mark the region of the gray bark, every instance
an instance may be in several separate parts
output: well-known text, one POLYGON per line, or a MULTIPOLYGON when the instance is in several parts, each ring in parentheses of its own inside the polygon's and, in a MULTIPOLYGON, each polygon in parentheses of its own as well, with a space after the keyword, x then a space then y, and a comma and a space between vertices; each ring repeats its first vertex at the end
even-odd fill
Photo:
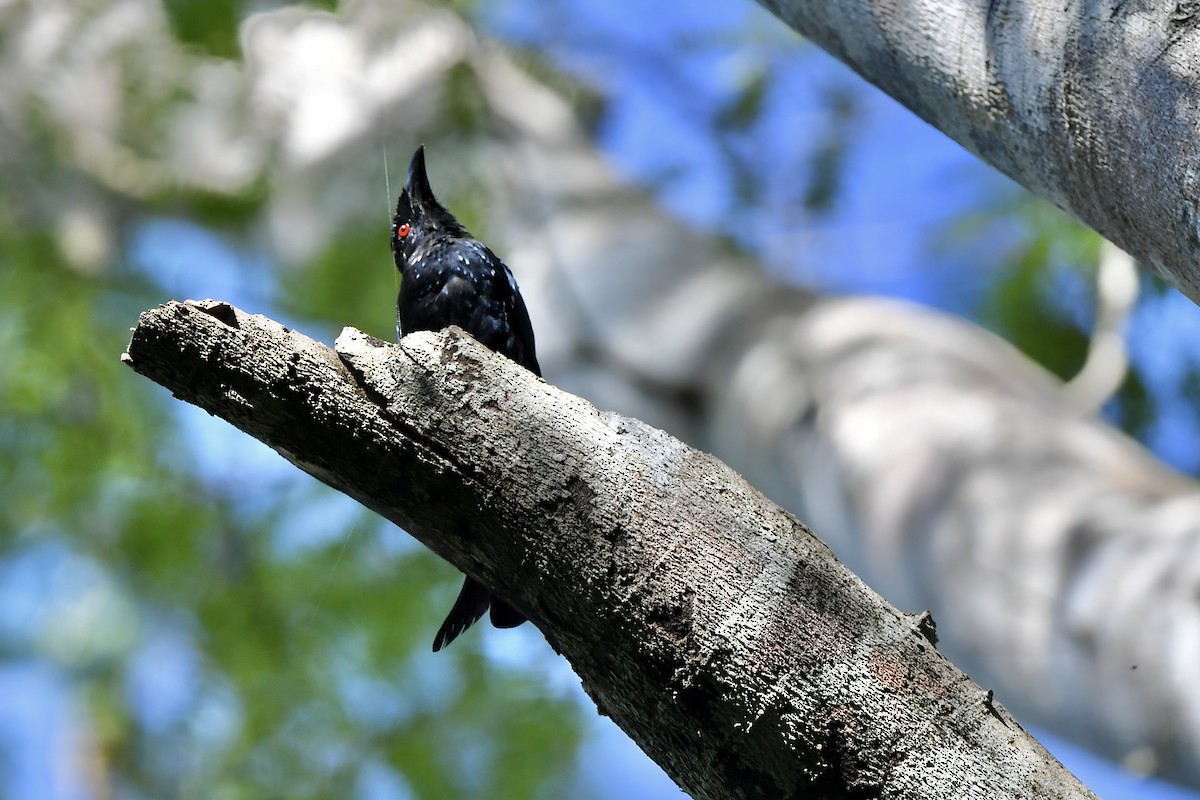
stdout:
POLYGON ((395 522, 531 615, 552 645, 569 659, 596 703, 695 797, 1072 798, 1093 796, 1039 746, 997 702, 935 651, 926 626, 892 608, 846 569, 803 524, 760 494, 724 464, 635 419, 602 412, 483 348, 456 330, 411 336, 392 346, 348 328, 338 340, 337 352, 273 322, 212 301, 201 304, 172 303, 142 314, 123 360, 134 369, 272 446, 292 462, 395 522))
POLYGON ((1183 0, 1166 2, 1007 0, 914 0, 760 0, 764 6, 937 128, 1038 195, 1063 208, 1148 265, 1195 301, 1200 301, 1200 153, 1194 145, 1200 136, 1200 4, 1183 0))

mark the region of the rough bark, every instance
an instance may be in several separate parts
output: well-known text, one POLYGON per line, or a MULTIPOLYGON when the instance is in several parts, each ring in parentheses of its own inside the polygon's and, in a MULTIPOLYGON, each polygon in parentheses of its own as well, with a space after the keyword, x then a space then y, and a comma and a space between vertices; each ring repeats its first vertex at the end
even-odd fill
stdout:
POLYGON ((761 495, 724 464, 635 419, 603 412, 489 352, 456 330, 411 336, 393 346, 347 328, 333 350, 264 318, 248 316, 223 303, 165 305, 142 315, 123 360, 134 369, 262 440, 306 471, 376 510, 503 595, 535 620, 550 642, 570 660, 591 695, 685 790, 697 797, 1063 798, 1093 796, 1021 729, 1002 707, 934 650, 926 625, 894 610, 845 568, 802 523, 761 495))
POLYGON ((1054 202, 1154 269, 1194 301, 1200 301, 1200 154, 1194 144, 1200 136, 1200 4, 1182 0, 1167 2, 1008 0, 983 3, 970 0, 838 0, 759 0, 767 8, 943 132, 1038 195, 1054 202))

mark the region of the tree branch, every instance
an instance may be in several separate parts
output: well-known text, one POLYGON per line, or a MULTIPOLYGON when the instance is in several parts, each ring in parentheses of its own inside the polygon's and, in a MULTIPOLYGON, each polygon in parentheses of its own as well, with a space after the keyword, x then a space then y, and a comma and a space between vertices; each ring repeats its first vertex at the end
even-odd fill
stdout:
POLYGON ((880 0, 759 0, 767 8, 931 124, 1033 192, 1063 208, 1142 261, 1195 301, 1200 302, 1200 161, 1194 144, 1200 127, 1200 9, 1195 2, 1138 3, 1116 2, 1051 3, 1044 0, 981 3, 964 0, 920 0, 903 3, 880 0))
POLYGON ((349 328, 338 339, 337 352, 262 317, 247 315, 224 303, 170 303, 142 314, 123 360, 137 371, 270 445, 299 467, 385 516, 529 613, 552 645, 569 659, 592 698, 693 797, 736 797, 1093 797, 984 692, 934 650, 925 626, 892 608, 844 567, 804 525, 761 495, 724 464, 637 420, 602 412, 483 348, 457 330, 410 336, 393 346, 349 328))

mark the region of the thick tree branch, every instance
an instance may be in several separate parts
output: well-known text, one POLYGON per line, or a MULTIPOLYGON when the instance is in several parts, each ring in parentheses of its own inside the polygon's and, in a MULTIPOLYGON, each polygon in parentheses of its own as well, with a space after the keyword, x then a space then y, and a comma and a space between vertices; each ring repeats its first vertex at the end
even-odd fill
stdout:
POLYGON ((893 609, 844 567, 804 525, 761 495, 724 464, 637 420, 601 412, 486 350, 456 330, 410 336, 393 346, 347 328, 334 351, 273 322, 212 301, 200 304, 174 303, 143 313, 123 360, 134 369, 272 446, 292 462, 396 523, 525 610, 577 671, 590 694, 679 784, 696 797, 1072 798, 1093 796, 1060 766, 986 693, 939 655, 913 619, 893 609))
POLYGON ((767 8, 943 132, 1038 195, 1065 209, 1153 269, 1195 301, 1200 301, 1200 158, 1194 145, 1200 130, 1200 9, 1195 2, 1088 2, 928 0, 900 3, 889 0, 759 0, 767 8))

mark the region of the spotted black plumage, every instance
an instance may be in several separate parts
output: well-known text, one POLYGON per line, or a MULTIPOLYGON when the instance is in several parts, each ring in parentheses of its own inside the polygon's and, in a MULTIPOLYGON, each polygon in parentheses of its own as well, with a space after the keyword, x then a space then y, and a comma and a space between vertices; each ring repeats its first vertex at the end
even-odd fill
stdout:
MULTIPOLYGON (((505 355, 540 376, 541 372, 535 354, 534 335, 527 310, 509 268, 487 247, 470 236, 463 226, 434 198, 426 172, 423 147, 419 147, 411 160, 406 187, 400 195, 391 231, 391 248, 401 280, 397 303, 397 337, 419 330, 439 330, 456 324, 488 348, 505 355)), ((526 620, 522 615, 468 576, 454 605, 435 638, 432 649, 437 652, 451 642, 490 609, 490 620, 497 628, 515 627, 526 620)))

